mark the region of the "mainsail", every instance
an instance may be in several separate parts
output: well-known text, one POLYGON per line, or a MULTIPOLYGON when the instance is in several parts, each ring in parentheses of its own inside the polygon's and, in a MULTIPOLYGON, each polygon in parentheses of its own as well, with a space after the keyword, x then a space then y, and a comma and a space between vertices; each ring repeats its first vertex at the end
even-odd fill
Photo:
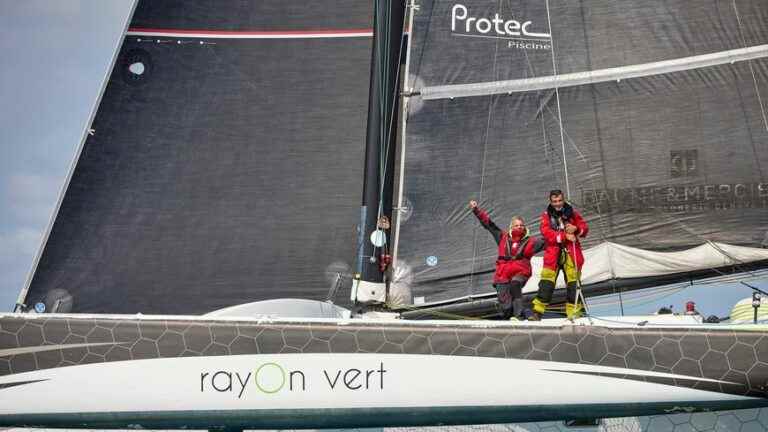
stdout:
MULTIPOLYGON (((562 188, 591 224, 583 283, 587 293, 665 282, 749 269, 768 265, 768 117, 768 2, 757 0, 700 2, 676 1, 503 1, 499 2, 423 0, 414 22, 408 91, 415 95, 409 99, 404 160, 401 221, 396 266, 413 281, 413 292, 430 302, 490 292, 490 279, 496 248, 466 209, 468 199, 477 199, 503 227, 513 214, 523 215, 535 232, 550 189, 562 188)), ((536 290, 536 276, 526 286, 527 293, 536 290)))
POLYGON ((338 273, 346 276, 354 263, 365 135, 366 112, 371 53, 371 3, 355 1, 274 1, 244 2, 231 0, 214 2, 139 2, 92 128, 94 134, 87 139, 23 302, 32 306, 53 292, 71 296, 73 312, 196 314, 251 301, 281 297, 324 298, 338 273))
MULTIPOLYGON (((620 2, 515 0, 502 2, 423 0, 414 9, 406 89, 408 99, 395 246, 396 274, 414 282, 413 292, 431 301, 488 293, 494 249, 465 208, 468 199, 478 199, 503 226, 514 213, 524 216, 535 231, 549 189, 562 188, 592 225, 583 280, 588 294, 762 267, 768 263, 768 179, 768 54, 767 3, 757 0, 722 1, 692 5, 685 1, 620 2)), ((282 297, 325 298, 329 287, 353 273, 360 220, 359 197, 364 165, 365 115, 370 66, 372 4, 348 1, 193 4, 140 2, 97 115, 33 277, 21 300, 29 306, 54 294, 71 296, 74 312, 199 313, 250 301, 282 297)), ((532 277, 525 291, 535 291, 537 279, 532 277)))
MULTIPOLYGON (((264 319, 220 313, 202 317, 0 314, 0 387, 17 395, 0 410, 0 424, 76 427, 282 428, 414 425, 593 418, 766 406, 764 332, 752 325, 701 325, 699 317, 667 315, 608 321, 611 325, 593 325, 591 316, 580 321, 419 323, 392 319, 347 320, 264 319), (60 391, 89 379, 97 383, 85 399, 60 391), (499 381, 497 371, 513 365, 521 379, 499 381), (41 406, 28 407, 42 393, 48 394, 41 406), (479 370, 452 381, 452 372, 479 370), (252 375, 255 395, 243 394, 252 375), (374 359, 359 386, 362 366, 374 359), (242 386, 234 397, 232 375, 242 386), (565 380, 575 384, 550 391, 565 380), (378 372, 378 387, 367 379, 378 372)), ((568 33, 556 41, 552 23, 569 16, 572 6, 545 2, 547 29, 524 17, 543 13, 541 2, 519 6, 524 13, 510 17, 478 5, 422 3, 422 39, 410 57, 419 65, 406 93, 422 97, 412 100, 400 203, 401 269, 410 261, 420 290, 439 289, 442 296, 456 295, 455 280, 471 293, 488 257, 464 209, 467 194, 498 214, 515 209, 529 217, 539 212, 536 203, 552 185, 562 185, 594 225, 584 278, 590 290, 604 280, 663 277, 728 266, 737 271, 764 265, 768 255, 758 247, 765 224, 765 139, 768 126, 761 96, 766 76, 762 45, 671 58, 642 54, 609 67, 593 68, 589 49, 587 70, 559 73, 555 47, 579 40, 568 33), (431 38, 442 10, 450 10, 450 37, 483 39, 495 30, 491 75, 481 69, 489 47, 468 45, 456 52, 440 46, 447 33, 431 38), (498 64, 500 45, 524 53, 528 69, 518 74, 513 63, 498 64), (476 65, 431 64, 442 55, 468 54, 476 65), (550 51, 551 71, 543 57, 529 60, 527 50, 550 51), (737 104, 740 110, 722 110, 722 103, 737 104)), ((338 249, 317 231, 346 225, 333 203, 353 217, 360 175, 350 169, 340 180, 327 172, 355 157, 355 122, 341 132, 332 122, 353 119, 341 87, 366 81, 338 68, 362 50, 369 32, 363 28, 248 29, 266 15, 282 24, 310 12, 337 24, 338 8, 311 9, 325 5, 260 2, 254 16, 232 14, 219 22, 222 5, 142 4, 94 128, 94 136, 85 147, 27 297, 28 304, 64 289, 78 311, 200 312, 238 302, 292 293, 319 298, 321 273, 345 274, 353 240, 338 249), (194 28, 197 14, 213 19, 215 29, 194 28), (156 22, 141 13, 177 16, 180 21, 156 22), (337 47, 325 39, 352 40, 337 47)), ((579 2, 582 23, 604 20, 607 11, 640 20, 659 11, 593 7, 579 2)), ((575 53, 562 61, 561 70, 579 58, 575 53)), ((742 43, 747 40, 734 2, 742 43)))

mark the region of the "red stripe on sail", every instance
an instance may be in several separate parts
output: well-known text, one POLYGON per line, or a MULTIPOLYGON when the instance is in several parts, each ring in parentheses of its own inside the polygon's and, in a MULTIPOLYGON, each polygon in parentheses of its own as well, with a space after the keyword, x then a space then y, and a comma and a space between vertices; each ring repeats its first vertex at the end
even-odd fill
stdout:
POLYGON ((330 35, 354 35, 367 34, 372 35, 372 29, 368 28, 360 29, 320 29, 298 30, 277 30, 255 31, 208 30, 184 29, 171 29, 133 27, 128 29, 128 33, 138 33, 164 35, 172 34, 179 35, 186 35, 202 37, 209 35, 214 37, 219 36, 247 37, 248 36, 297 36, 330 35))

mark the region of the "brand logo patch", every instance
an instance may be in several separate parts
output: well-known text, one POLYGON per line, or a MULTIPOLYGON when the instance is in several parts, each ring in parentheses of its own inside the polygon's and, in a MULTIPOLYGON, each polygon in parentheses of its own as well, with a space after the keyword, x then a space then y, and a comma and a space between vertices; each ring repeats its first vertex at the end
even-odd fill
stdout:
POLYGON ((239 399, 244 397, 249 389, 257 394, 268 395, 284 392, 306 392, 317 386, 328 391, 383 391, 386 371, 383 362, 368 368, 337 368, 314 370, 289 369, 276 362, 269 362, 258 365, 254 369, 241 371, 231 370, 222 370, 204 371, 200 373, 199 382, 200 393, 226 393, 234 395, 239 399))
POLYGON ((460 4, 455 4, 451 10, 451 31, 454 36, 477 37, 508 40, 507 44, 508 48, 524 49, 547 50, 551 49, 551 33, 537 31, 538 26, 530 20, 507 19, 496 12, 492 17, 478 17, 471 14, 467 6, 460 4))

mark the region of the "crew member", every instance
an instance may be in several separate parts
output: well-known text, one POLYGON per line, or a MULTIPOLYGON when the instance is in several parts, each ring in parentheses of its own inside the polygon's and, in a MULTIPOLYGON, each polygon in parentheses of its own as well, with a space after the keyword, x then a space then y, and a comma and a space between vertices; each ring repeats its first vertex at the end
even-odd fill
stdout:
POLYGON ((522 298, 522 289, 532 272, 530 258, 544 248, 544 241, 537 237, 531 237, 522 218, 518 216, 513 217, 507 230, 503 231, 491 220, 487 212, 478 207, 477 201, 472 200, 469 204, 474 214, 485 229, 489 231, 498 245, 498 254, 493 282, 493 286, 496 288, 502 319, 519 318, 526 318, 522 298))
POLYGON ((569 319, 579 318, 583 305, 577 302, 577 289, 580 283, 580 277, 584 259, 579 239, 585 237, 588 232, 588 225, 579 213, 567 202, 561 190, 552 190, 549 194, 549 204, 546 210, 541 214, 540 230, 546 244, 543 263, 537 296, 533 301, 533 314, 532 319, 537 320, 541 318, 550 302, 559 273, 563 271, 566 283, 566 314, 569 319))

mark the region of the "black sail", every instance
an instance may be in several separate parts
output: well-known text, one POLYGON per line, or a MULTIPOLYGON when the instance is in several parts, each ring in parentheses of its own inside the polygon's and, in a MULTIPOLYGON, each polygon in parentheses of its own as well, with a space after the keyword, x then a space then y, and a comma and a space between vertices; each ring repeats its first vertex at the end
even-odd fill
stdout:
MULTIPOLYGON (((584 280, 587 290, 611 279, 640 285, 691 277, 705 268, 728 266, 730 271, 743 271, 768 259, 768 221, 768 50, 768 3, 759 0, 697 2, 681 1, 503 1, 499 2, 424 0, 415 18, 412 38, 409 88, 422 94, 410 98, 406 134, 403 213, 397 259, 414 281, 414 294, 433 301, 489 292, 496 246, 467 209, 468 199, 477 199, 502 228, 507 226, 512 215, 522 215, 535 232, 550 189, 570 190, 569 200, 587 217, 592 231, 582 244, 588 249, 584 280), (684 252, 688 254, 659 255, 645 252, 684 252)), ((535 290, 535 275, 525 290, 535 290)))
POLYGON ((323 299, 328 291, 331 271, 345 272, 354 264, 370 64, 372 5, 367 1, 230 1, 141 1, 138 5, 93 124, 28 291, 25 303, 32 306, 54 290, 64 290, 72 296, 74 312, 191 314, 261 299, 292 297, 323 299))

